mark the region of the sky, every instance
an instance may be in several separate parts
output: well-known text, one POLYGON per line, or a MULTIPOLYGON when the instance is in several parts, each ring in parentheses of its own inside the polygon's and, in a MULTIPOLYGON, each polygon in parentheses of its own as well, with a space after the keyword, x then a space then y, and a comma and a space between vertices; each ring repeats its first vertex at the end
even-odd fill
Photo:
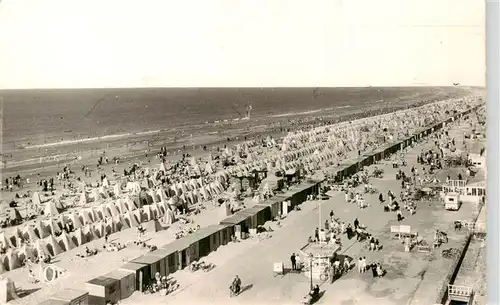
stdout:
POLYGON ((199 0, 0 0, 0 89, 35 88, 150 87, 288 87, 375 86, 445 86, 457 81, 463 85, 485 86, 485 6, 482 0, 199 0))

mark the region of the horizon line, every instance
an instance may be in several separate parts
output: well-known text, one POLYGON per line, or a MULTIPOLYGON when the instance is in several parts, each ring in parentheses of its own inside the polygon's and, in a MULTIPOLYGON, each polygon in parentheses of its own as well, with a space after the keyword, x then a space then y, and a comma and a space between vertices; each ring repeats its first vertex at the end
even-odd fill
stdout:
POLYGON ((219 86, 221 87, 213 86, 151 86, 123 87, 119 86, 115 87, 50 87, 28 88, 8 88, 6 89, 0 88, 0 92, 9 91, 22 91, 37 90, 41 91, 48 90, 103 90, 130 89, 331 89, 354 88, 457 88, 468 89, 472 88, 477 89, 486 89, 486 85, 410 85, 399 85, 395 86, 387 85, 378 85, 374 86, 368 85, 363 86, 219 86))

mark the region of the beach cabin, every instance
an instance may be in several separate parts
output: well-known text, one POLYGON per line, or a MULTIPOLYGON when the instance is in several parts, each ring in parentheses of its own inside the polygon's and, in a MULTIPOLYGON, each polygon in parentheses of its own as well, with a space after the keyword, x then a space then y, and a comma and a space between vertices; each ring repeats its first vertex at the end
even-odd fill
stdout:
POLYGON ((71 305, 92 305, 89 301, 89 293, 84 291, 73 289, 63 289, 50 296, 50 300, 55 301, 64 302, 64 304, 71 305))
POLYGON ((222 220, 219 224, 221 225, 225 225, 234 227, 234 234, 236 238, 241 239, 246 238, 246 234, 248 234, 251 226, 251 222, 250 217, 248 214, 238 212, 222 220))
POLYGON ((161 271, 161 274, 166 276, 177 271, 178 266, 177 259, 178 255, 177 253, 178 249, 174 249, 171 245, 172 244, 168 244, 150 253, 150 255, 156 256, 160 258, 160 259, 164 261, 160 264, 164 266, 164 271, 161 271))
POLYGON ((259 225, 263 225, 267 221, 271 220, 271 211, 269 207, 260 205, 256 205, 252 207, 239 212, 240 213, 244 213, 249 215, 250 222, 249 229, 249 230, 256 229, 259 225))
POLYGON ((269 207, 270 211, 270 214, 271 218, 275 218, 282 214, 283 213, 282 208, 282 202, 292 199, 290 197, 286 197, 281 195, 276 195, 257 205, 259 205, 269 207))
POLYGON ((445 203, 445 209, 447 210, 451 210, 455 211, 459 210, 460 206, 461 206, 460 195, 459 193, 452 192, 446 194, 444 199, 445 203))
POLYGON ((86 290, 88 291, 89 299, 89 304, 94 305, 106 305, 109 303, 115 303, 119 301, 121 295, 120 288, 120 284, 118 280, 104 276, 100 276, 91 280, 86 283, 86 290))
POLYGON ((119 268, 119 270, 131 272, 135 274, 135 290, 142 291, 143 288, 145 284, 150 283, 148 282, 145 283, 145 279, 150 279, 149 271, 150 269, 148 265, 141 264, 139 263, 135 263, 129 262, 119 268))
POLYGON ((136 278, 135 273, 131 271, 119 270, 115 270, 105 275, 106 277, 117 280, 119 284, 120 288, 120 300, 128 298, 136 289, 136 278))
POLYGON ((295 183, 299 181, 300 179, 300 170, 299 172, 298 168, 292 168, 287 170, 286 170, 284 174, 285 180, 288 184, 295 183))
POLYGON ((146 285, 155 279, 155 275, 158 271, 162 277, 167 275, 166 270, 166 265, 165 258, 157 256, 153 254, 155 251, 151 252, 136 258, 130 261, 132 263, 140 264, 148 266, 148 270, 145 274, 150 276, 147 278, 143 278, 144 283, 146 285))

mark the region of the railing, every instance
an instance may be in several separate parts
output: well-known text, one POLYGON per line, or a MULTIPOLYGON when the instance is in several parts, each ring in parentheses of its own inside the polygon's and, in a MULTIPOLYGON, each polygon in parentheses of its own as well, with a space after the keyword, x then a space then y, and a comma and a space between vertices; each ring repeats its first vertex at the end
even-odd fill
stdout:
POLYGON ((464 286, 462 286, 448 285, 448 294, 451 296, 470 297, 472 294, 472 287, 464 286))

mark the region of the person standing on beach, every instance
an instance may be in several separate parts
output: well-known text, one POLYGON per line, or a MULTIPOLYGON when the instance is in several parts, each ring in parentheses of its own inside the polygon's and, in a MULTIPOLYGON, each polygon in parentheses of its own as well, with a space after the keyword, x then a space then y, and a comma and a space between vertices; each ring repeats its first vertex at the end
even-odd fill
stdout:
POLYGON ((296 270, 297 269, 296 262, 296 258, 295 253, 292 253, 291 257, 290 257, 292 268, 292 270, 296 270))

